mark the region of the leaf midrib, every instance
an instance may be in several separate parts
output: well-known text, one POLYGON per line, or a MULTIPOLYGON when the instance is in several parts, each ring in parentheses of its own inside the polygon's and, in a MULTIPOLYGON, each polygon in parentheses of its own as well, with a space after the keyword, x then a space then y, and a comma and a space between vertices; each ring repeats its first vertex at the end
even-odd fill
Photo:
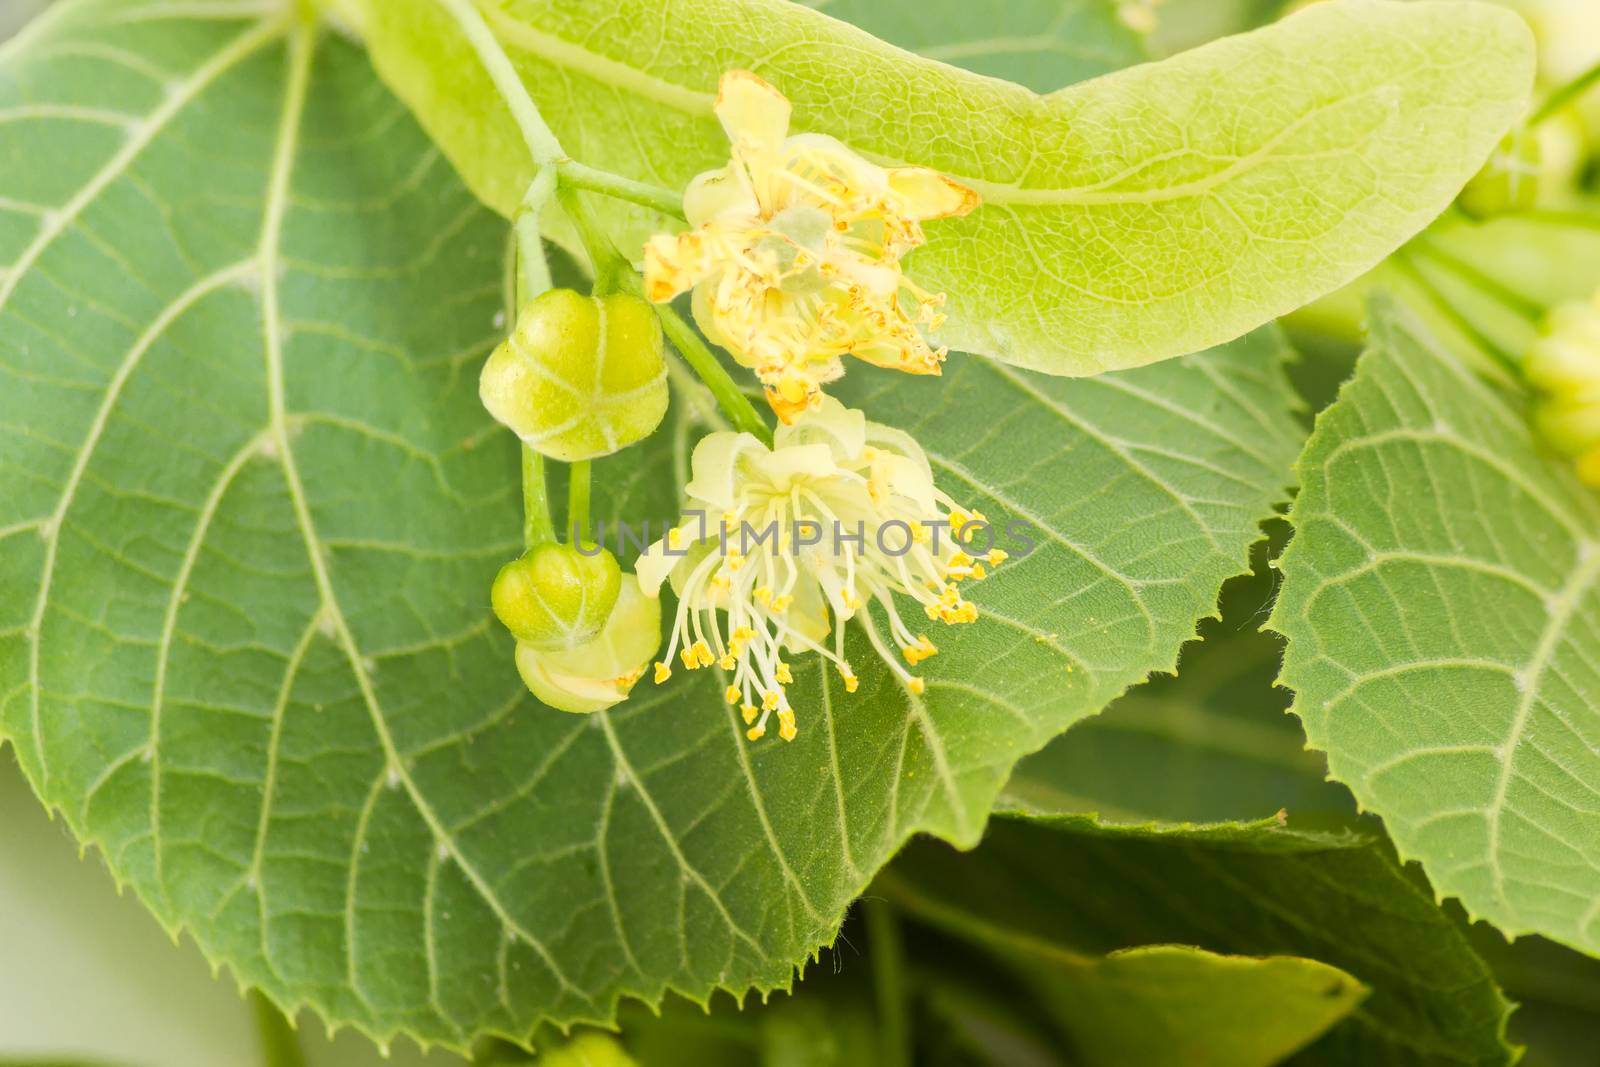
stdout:
POLYGON ((285 410, 282 354, 283 320, 279 304, 280 288, 278 265, 294 164, 315 51, 316 27, 302 24, 293 35, 283 117, 273 161, 261 246, 262 312, 271 430, 322 605, 348 661, 385 758, 386 773, 401 784, 438 845, 447 852, 505 930, 512 932, 538 954, 563 991, 594 1008, 589 997, 571 981, 544 943, 513 916, 484 877, 466 857, 416 783, 396 745, 354 635, 337 597, 295 458, 285 410))
MULTIPOLYGON (((1111 176, 1080 187, 1039 187, 994 181, 955 170, 946 171, 978 192, 985 204, 1032 207, 1150 204, 1205 197, 1227 182, 1249 172, 1265 161, 1306 161, 1347 156, 1352 147, 1290 156, 1275 156, 1272 150, 1329 108, 1341 108, 1389 91, 1388 85, 1376 85, 1360 93, 1319 104, 1297 116, 1254 149, 1209 176, 1156 189, 1115 192, 1108 188, 1172 157, 1189 156, 1189 152, 1166 153, 1140 161, 1111 176)), ((656 76, 630 64, 599 54, 571 40, 536 29, 495 7, 485 8, 476 0, 494 31, 506 44, 555 67, 581 75, 613 91, 625 90, 694 119, 714 120, 715 94, 699 91, 656 76)), ((1017 85, 1014 89, 1036 108, 1049 107, 1056 94, 1042 95, 1017 85)), ((857 148, 863 155, 885 166, 907 166, 908 159, 857 148)), ((950 67, 967 78, 982 77, 957 67, 950 67)), ((1358 144, 1370 137, 1370 130, 1359 137, 1358 144)))

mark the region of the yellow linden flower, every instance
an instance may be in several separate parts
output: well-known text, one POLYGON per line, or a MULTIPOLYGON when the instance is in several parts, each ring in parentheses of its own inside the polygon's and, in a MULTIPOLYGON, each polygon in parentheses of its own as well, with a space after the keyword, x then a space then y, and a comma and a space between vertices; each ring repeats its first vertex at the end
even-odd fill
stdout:
POLYGON ((779 430, 770 448, 748 433, 709 434, 694 449, 685 518, 641 557, 635 568, 645 594, 656 595, 668 576, 679 599, 668 649, 655 669, 658 682, 669 676, 675 654, 689 670, 717 664, 729 673, 723 697, 741 710, 751 741, 764 735, 769 717, 776 716, 781 738, 792 739, 798 731, 786 689, 795 674, 784 653, 817 652, 833 664, 852 693, 858 678, 844 655, 844 621, 860 616, 873 648, 910 690, 921 693, 924 684, 898 661, 914 666, 938 651, 926 635, 912 630, 894 602, 897 594, 916 599, 928 619, 953 624, 975 621, 978 611, 961 593, 960 582, 981 577, 1006 557, 970 524, 985 522, 980 514, 964 510, 936 487, 924 451, 904 432, 867 421, 863 414, 826 397, 779 430), (978 540, 987 542, 981 555, 973 551, 978 540), (881 630, 872 605, 887 625, 881 630))
POLYGON ((1578 475, 1587 484, 1600 486, 1600 292, 1592 300, 1561 305, 1551 312, 1540 337, 1529 350, 1524 366, 1530 383, 1544 394, 1535 408, 1535 423, 1542 436, 1556 450, 1575 459, 1578 475))
POLYGON ((644 248, 646 293, 660 303, 692 288, 694 317, 706 334, 759 376, 775 411, 786 423, 817 403, 822 385, 844 373, 840 357, 849 354, 877 365, 919 374, 938 374, 946 350, 932 348, 921 332, 941 325, 944 296, 922 290, 901 274, 899 257, 926 241, 919 221, 968 213, 978 204, 977 193, 925 167, 882 168, 865 161, 836 139, 818 134, 787 135, 792 105, 777 90, 749 72, 735 70, 722 77, 715 110, 731 142, 730 164, 692 179, 684 194, 689 231, 652 238, 644 248))

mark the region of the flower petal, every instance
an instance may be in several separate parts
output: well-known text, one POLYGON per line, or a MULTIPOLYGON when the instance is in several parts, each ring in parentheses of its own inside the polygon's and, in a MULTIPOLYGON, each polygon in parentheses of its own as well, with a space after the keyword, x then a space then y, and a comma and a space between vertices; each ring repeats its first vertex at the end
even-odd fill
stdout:
POLYGON ((792 109, 790 102, 770 84, 748 71, 731 70, 721 78, 714 110, 730 140, 739 149, 757 152, 776 152, 786 136, 792 109))
POLYGON ((921 220, 966 215, 979 204, 979 196, 975 191, 931 169, 920 167, 905 167, 888 170, 889 186, 903 199, 907 216, 921 220))

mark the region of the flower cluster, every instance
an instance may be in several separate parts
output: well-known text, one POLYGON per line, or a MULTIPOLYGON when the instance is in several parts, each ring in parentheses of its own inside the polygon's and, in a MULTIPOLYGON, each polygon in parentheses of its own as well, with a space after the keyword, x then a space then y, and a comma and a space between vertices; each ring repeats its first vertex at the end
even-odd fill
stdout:
POLYGON ((935 486, 927 459, 917 443, 900 430, 870 422, 830 397, 777 431, 771 448, 747 433, 711 433, 694 449, 685 518, 641 557, 636 570, 645 593, 655 593, 668 576, 679 601, 667 653, 655 666, 656 682, 669 678, 675 656, 690 670, 716 665, 729 675, 725 699, 740 707, 751 741, 760 738, 775 713, 780 736, 791 741, 798 731, 786 687, 794 678, 785 653, 816 652, 835 667, 849 692, 858 684, 844 647, 844 623, 860 617, 871 645, 911 691, 920 693, 924 683, 897 660, 914 667, 938 648, 901 614, 895 595, 913 598, 929 620, 955 624, 974 621, 978 612, 962 591, 963 581, 981 578, 1006 555, 994 548, 975 559, 964 547, 962 528, 982 515, 965 510, 935 486))
MULTIPOLYGON (((844 628, 857 619, 871 648, 911 694, 925 689, 914 668, 938 651, 921 623, 970 624, 979 614, 963 589, 1006 558, 989 537, 979 552, 972 534, 985 520, 938 490, 922 447, 902 430, 874 423, 821 391, 842 373, 845 354, 907 373, 938 375, 946 353, 926 336, 944 322, 943 299, 903 275, 900 258, 925 242, 923 220, 966 214, 978 204, 975 192, 926 167, 877 167, 827 135, 789 133, 790 103, 770 85, 746 71, 723 76, 715 109, 732 145, 729 165, 693 179, 684 193, 685 232, 654 237, 644 246, 644 296, 659 304, 693 289, 693 314, 704 332, 756 375, 781 423, 770 445, 752 432, 713 432, 695 445, 683 517, 625 573, 603 547, 542 542, 530 519, 528 552, 502 569, 491 595, 496 613, 517 641, 516 663, 528 688, 549 706, 577 713, 599 711, 625 700, 661 647, 661 589, 669 580, 678 598, 668 648, 653 668, 656 683, 670 679, 674 666, 721 669, 728 703, 739 708, 752 741, 764 736, 774 716, 781 739, 798 736, 797 713, 789 698, 795 654, 815 653, 836 670, 847 692, 858 690, 844 628)), ((486 407, 533 451, 568 462, 609 454, 651 432, 667 406, 661 332, 647 303, 613 291, 590 296, 557 289, 527 303, 511 338, 487 362, 479 385, 486 407)), ((540 467, 524 457, 525 498, 542 501, 540 467)))
POLYGON ((925 242, 921 221, 969 213, 979 202, 975 192, 926 167, 877 167, 829 136, 789 133, 791 105, 777 90, 749 72, 731 71, 721 79, 715 111, 732 145, 729 165, 693 179, 684 195, 687 232, 654 237, 644 248, 645 295, 660 303, 693 289, 692 311, 703 332, 755 372, 782 423, 770 447, 749 433, 712 433, 695 447, 684 518, 640 558, 636 572, 647 595, 669 579, 679 601, 667 651, 654 670, 655 681, 666 681, 678 661, 688 670, 717 667, 726 675, 725 699, 740 708, 751 741, 763 736, 775 715, 779 737, 792 741, 799 730, 787 690, 795 675, 787 656, 813 652, 832 665, 850 693, 860 684, 846 652, 845 624, 858 618, 874 651, 913 694, 923 691, 923 680, 909 671, 938 650, 895 600, 909 597, 930 621, 960 625, 978 617, 962 586, 1006 558, 998 548, 971 555, 960 531, 982 516, 964 509, 935 486, 926 455, 909 434, 872 422, 821 391, 843 373, 843 355, 909 373, 938 375, 946 353, 924 335, 942 325, 944 295, 927 292, 902 274, 900 258, 925 242))
POLYGON ((732 143, 729 165, 694 178, 683 196, 689 231, 654 237, 644 249, 646 295, 659 303, 693 288, 693 315, 707 336, 756 373, 774 410, 786 423, 820 402, 821 386, 843 374, 841 357, 848 354, 876 365, 918 374, 938 374, 946 350, 931 346, 923 332, 941 325, 943 295, 926 292, 903 275, 899 258, 925 241, 920 221, 968 213, 978 204, 975 191, 922 167, 879 168, 831 137, 818 134, 788 135, 791 105, 777 90, 749 72, 733 71, 723 76, 714 110, 732 143))
POLYGON ((1529 351, 1524 365, 1529 382, 1543 393, 1535 409, 1535 422, 1542 436, 1553 448, 1575 460, 1578 477, 1588 484, 1600 487, 1600 292, 1591 301, 1563 304, 1551 312, 1540 337, 1529 351))

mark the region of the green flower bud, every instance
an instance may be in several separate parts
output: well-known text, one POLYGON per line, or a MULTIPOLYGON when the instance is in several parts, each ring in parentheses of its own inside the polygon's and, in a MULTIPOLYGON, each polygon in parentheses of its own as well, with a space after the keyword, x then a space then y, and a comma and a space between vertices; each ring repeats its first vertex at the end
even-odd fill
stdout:
POLYGON ((1481 219, 1532 208, 1538 200, 1543 169, 1540 140, 1536 132, 1525 128, 1518 128, 1505 135, 1484 166, 1459 195, 1458 204, 1468 215, 1481 219))
POLYGON ((1535 423, 1540 434, 1551 447, 1566 456, 1576 456, 1600 447, 1600 395, 1587 399, 1549 399, 1537 406, 1535 413, 1535 423))
POLYGON ((543 650, 570 649, 593 639, 600 631, 616 603, 621 580, 620 568, 613 554, 602 548, 591 549, 589 555, 570 545, 550 543, 538 545, 500 570, 490 591, 494 613, 520 643, 543 650))
POLYGON ((1542 394, 1534 408, 1534 426, 1548 445, 1563 455, 1574 458, 1579 478, 1590 485, 1600 485, 1600 293, 1592 301, 1563 304, 1550 313, 1536 342, 1530 348, 1523 363, 1527 380, 1542 394))
POLYGON ((1556 397, 1575 397, 1582 394, 1600 392, 1600 301, 1577 301, 1559 305, 1549 313, 1538 338, 1528 351, 1524 366, 1528 381, 1541 390, 1556 397))
POLYGON ((560 651, 543 651, 523 642, 518 645, 516 655, 517 668, 529 690, 544 703, 556 709, 576 713, 601 711, 625 700, 634 684, 640 679, 660 646, 661 609, 659 599, 644 595, 633 573, 622 576, 616 604, 599 635, 586 644, 560 651))
POLYGON ((480 376, 480 398, 490 413, 541 454, 569 463, 608 455, 651 434, 664 416, 669 401, 661 327, 654 311, 642 298, 619 293, 593 298, 564 288, 545 292, 522 309, 511 336, 491 354, 480 376))

